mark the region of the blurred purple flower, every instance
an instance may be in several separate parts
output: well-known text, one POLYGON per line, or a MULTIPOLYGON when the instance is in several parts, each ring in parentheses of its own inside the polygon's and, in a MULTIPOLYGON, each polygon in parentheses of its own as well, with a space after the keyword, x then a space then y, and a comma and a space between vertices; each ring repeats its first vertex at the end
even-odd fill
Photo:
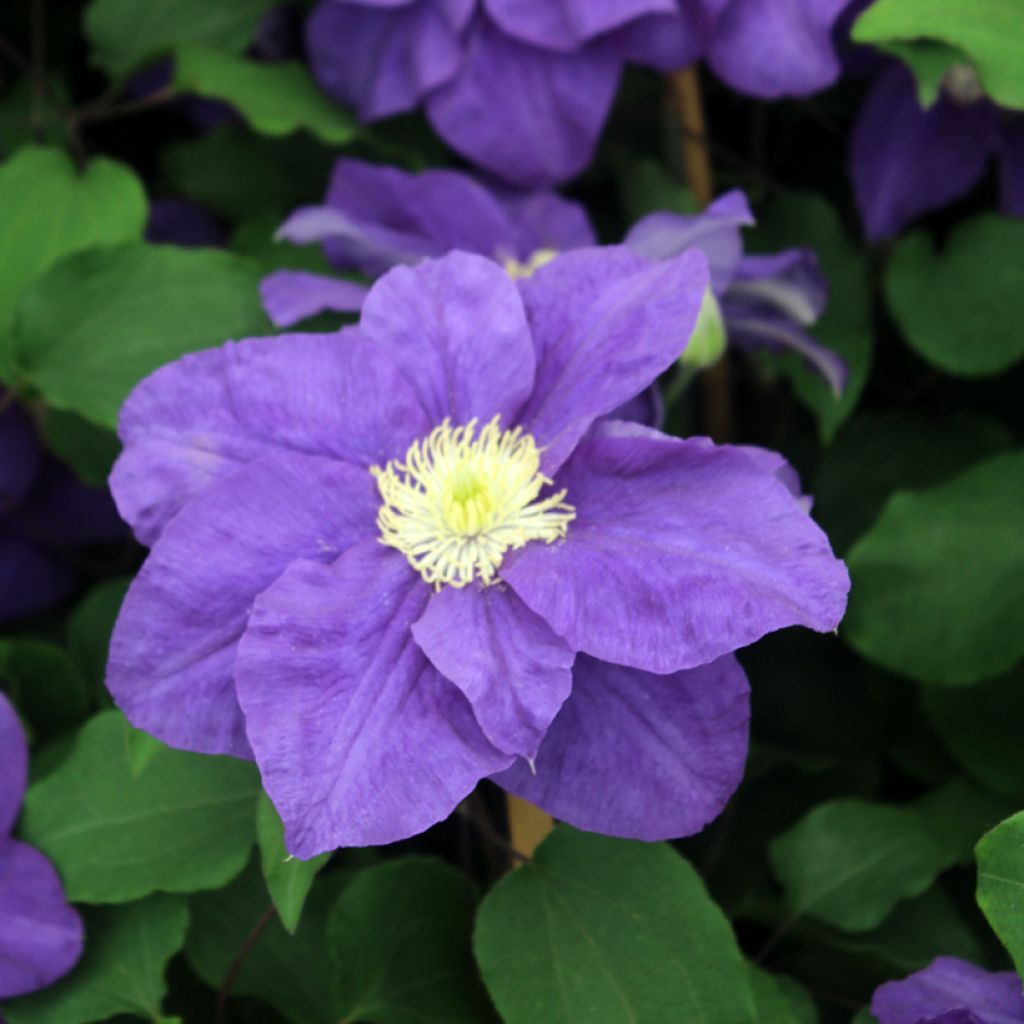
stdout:
POLYGON ((140 382, 123 408, 119 429, 125 448, 111 479, 120 510, 153 550, 126 597, 112 640, 107 685, 132 722, 176 747, 255 758, 299 857, 341 845, 385 844, 415 834, 442 819, 486 776, 581 828, 650 840, 696 832, 718 813, 741 778, 747 745, 747 685, 732 652, 772 630, 797 623, 831 631, 843 613, 849 577, 787 483, 781 457, 676 437, 606 418, 680 357, 708 285, 704 256, 693 252, 656 264, 620 246, 572 251, 517 282, 491 260, 461 252, 391 270, 370 289, 359 326, 333 334, 252 339, 183 358, 140 382))
POLYGON ((58 876, 50 862, 34 848, 12 838, 10 834, 21 806, 28 776, 28 752, 25 737, 16 713, 4 695, 0 692, 0 1001, 41 989, 59 978, 74 966, 82 951, 83 931, 81 919, 67 901, 58 876))
MULTIPOLYGON (((391 267, 460 249, 485 255, 502 264, 514 276, 525 276, 560 252, 593 245, 596 240, 583 208, 551 192, 517 193, 486 187, 462 172, 433 169, 416 175, 347 158, 337 162, 324 206, 299 208, 279 230, 278 237, 298 244, 323 243, 327 258, 341 270, 359 270, 372 277, 391 267)), ((719 198, 700 216, 654 213, 635 224, 623 243, 652 259, 665 259, 696 246, 709 258, 713 291, 720 301, 730 342, 744 348, 793 349, 807 359, 838 394, 842 389, 847 371, 842 359, 810 338, 805 329, 821 317, 828 289, 812 251, 798 248, 769 256, 744 256, 740 229, 755 222, 743 194, 735 190, 719 198)), ((365 289, 354 283, 309 273, 283 270, 266 277, 261 288, 265 309, 275 325, 285 327, 324 310, 357 312, 365 296, 365 289)), ((648 407, 641 422, 657 423, 648 407)), ((619 411, 621 418, 641 418, 619 411)))
POLYGON ((966 66, 954 67, 946 76, 938 100, 927 110, 920 106, 913 75, 903 64, 891 64, 879 75, 860 112, 851 140, 850 173, 866 237, 875 242, 891 238, 919 215, 941 207, 967 193, 978 182, 993 155, 1000 163, 1003 212, 1024 217, 1024 115, 1002 110, 986 98, 972 69, 966 66))
POLYGON ((900 981, 888 982, 877 989, 871 1002, 871 1010, 879 1024, 999 1024, 1024 1023, 1024 1000, 1020 978, 1012 972, 991 973, 962 960, 950 957, 939 957, 926 968, 900 981))
POLYGON ((125 533, 108 492, 82 485, 69 470, 42 450, 31 422, 24 410, 0 390, 0 401, 7 405, 0 414, 0 618, 3 624, 44 612, 63 600, 72 591, 74 578, 68 555, 69 549, 122 538, 125 533))
POLYGON ((172 244, 185 247, 220 247, 225 244, 226 236, 224 229, 214 216, 202 206, 189 200, 180 198, 165 198, 152 200, 145 234, 146 240, 152 243, 172 244))
POLYGON ((315 74, 327 93, 356 110, 362 121, 372 121, 423 106, 434 128, 455 150, 499 177, 523 187, 547 186, 570 178, 588 166, 612 102, 624 64, 634 62, 665 71, 685 67, 706 54, 713 70, 735 88, 767 98, 807 94, 828 86, 839 76, 839 65, 832 42, 833 23, 850 0, 664 0, 336 0, 322 0, 307 23, 307 46, 315 74))

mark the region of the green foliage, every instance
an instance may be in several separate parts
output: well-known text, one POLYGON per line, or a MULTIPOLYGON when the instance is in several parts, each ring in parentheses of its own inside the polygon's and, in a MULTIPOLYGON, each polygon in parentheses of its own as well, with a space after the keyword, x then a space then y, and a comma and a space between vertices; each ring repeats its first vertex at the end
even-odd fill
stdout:
POLYGON ((1019 527, 1024 498, 1024 455, 1018 452, 991 457, 941 486, 917 492, 894 493, 871 529, 855 545, 847 558, 854 584, 842 634, 858 652, 886 667, 927 683, 955 685, 977 682, 1006 671, 1024 652, 1024 536, 1019 527))
POLYGON ((908 343, 924 358, 947 373, 973 377, 999 373, 1024 356, 1024 335, 1019 328, 1024 315, 1024 276, 1017 256, 1024 245, 1024 223, 992 214, 982 214, 960 225, 940 250, 936 250, 926 234, 918 232, 901 241, 887 270, 886 289, 889 303, 908 343))
POLYGON ((296 61, 260 63, 207 47, 193 44, 177 49, 175 57, 175 85, 185 91, 228 102, 241 113, 256 131, 273 136, 283 136, 304 128, 326 143, 337 145, 349 142, 359 130, 352 117, 327 98, 317 87, 305 66, 296 61))
POLYGON ((977 900, 988 921, 1012 957, 1018 973, 1024 973, 1024 811, 1003 822, 980 841, 976 851, 978 870, 977 900))
POLYGON ((121 906, 91 908, 86 914, 86 943, 83 957, 71 973, 47 989, 3 1005, 2 1010, 9 1024, 90 1024, 120 1013, 136 1015, 151 1021, 162 1022, 161 1006, 166 990, 164 975, 168 960, 183 947, 188 920, 188 911, 184 898, 161 894, 121 906))
POLYGON ((102 685, 105 675, 110 638, 116 618, 131 580, 126 577, 114 577, 98 585, 87 594, 69 615, 67 622, 67 643, 68 649, 85 678, 94 686, 97 692, 104 692, 102 685))
POLYGON ((820 375, 809 369, 801 358, 792 353, 764 355, 763 360, 786 375, 800 399, 815 415, 822 440, 827 443, 856 407, 865 386, 871 365, 873 344, 866 265, 862 255, 854 249, 835 210, 820 197, 809 193, 788 193, 770 204, 764 212, 758 214, 758 224, 752 233, 753 247, 760 251, 772 251, 795 246, 808 246, 814 249, 829 284, 828 302, 821 319, 806 329, 815 339, 841 356, 847 364, 849 375, 842 395, 837 397, 820 375))
POLYGON ((45 419, 43 430, 47 445, 56 456, 71 467, 81 481, 95 487, 104 487, 120 449, 120 445, 113 431, 96 425, 71 412, 50 409, 45 419))
POLYGON ((914 75, 917 85, 919 103, 922 108, 929 108, 937 101, 943 78, 953 66, 970 64, 970 57, 957 47, 931 40, 900 41, 882 44, 879 48, 905 62, 914 75))
POLYGON ((748 972, 727 920, 712 902, 694 869, 666 845, 649 845, 580 833, 561 825, 540 845, 533 861, 508 874, 486 895, 478 915, 473 944, 486 984, 506 1024, 599 1024, 632 1020, 685 1020, 700 1024, 752 1024, 756 1019, 748 972))
POLYGON ((132 0, 91 0, 85 16, 85 28, 93 48, 93 61, 115 76, 123 76, 149 60, 168 54, 175 46, 185 42, 200 42, 234 51, 242 50, 252 39, 262 16, 275 4, 275 0, 162 0, 157 4, 139 4, 132 0))
POLYGON ((94 717, 83 727, 69 756, 54 772, 28 789, 22 823, 23 837, 48 855, 60 871, 69 899, 86 903, 128 902, 157 891, 192 892, 225 884, 243 868, 255 838, 255 810, 258 781, 252 764, 162 748, 150 757, 142 771, 133 771, 129 745, 132 730, 118 712, 109 711, 94 717))
POLYGON ((1003 106, 1024 110, 1024 7, 1012 0, 875 0, 853 25, 852 34, 855 41, 867 43, 882 43, 920 39, 933 39, 959 48, 971 57, 990 96, 1003 106))
POLYGON ((91 707, 91 695, 87 681, 66 651, 52 643, 28 638, 2 638, 0 642, 0 681, 16 702, 22 714, 36 733, 43 736, 56 733, 80 720, 91 707))
POLYGON ((133 172, 123 165, 102 156, 90 161, 83 172, 77 172, 68 154, 56 148, 25 147, 0 166, 0 208, 5 211, 3 229, 0 233, 0 340, 10 329, 17 301, 27 286, 67 255, 96 247, 116 245, 141 238, 147 210, 144 188, 133 172))
POLYGON ((866 931, 882 923, 899 901, 924 893, 947 864, 944 848, 918 813, 909 808, 846 798, 827 802, 813 809, 797 825, 771 842, 770 857, 775 874, 784 887, 790 915, 794 918, 806 915, 847 931, 866 931))
POLYGON ((139 244, 87 252, 63 261, 30 288, 19 305, 15 336, 15 358, 19 372, 34 384, 54 406, 76 412, 102 426, 114 427, 120 405, 133 386, 155 368, 188 352, 216 345, 226 340, 269 331, 258 300, 259 267, 240 257, 212 249, 187 249, 139 244))
POLYGON ((322 854, 309 860, 303 861, 288 854, 284 844, 284 828, 278 815, 268 797, 261 792, 257 807, 257 833, 262 871, 280 921, 289 933, 294 934, 299 922, 304 904, 317 873, 329 859, 330 854, 322 854))
POLYGON ((411 857, 364 869, 347 885, 330 913, 326 934, 334 958, 338 1001, 343 1019, 366 1021, 370 1024, 489 1024, 494 1017, 473 965, 470 939, 476 898, 462 873, 439 861, 411 857))
POLYGON ((784 976, 775 975, 752 964, 750 979, 757 1013, 757 1020, 767 1024, 814 1024, 818 1021, 818 1013, 813 999, 799 984, 784 976))

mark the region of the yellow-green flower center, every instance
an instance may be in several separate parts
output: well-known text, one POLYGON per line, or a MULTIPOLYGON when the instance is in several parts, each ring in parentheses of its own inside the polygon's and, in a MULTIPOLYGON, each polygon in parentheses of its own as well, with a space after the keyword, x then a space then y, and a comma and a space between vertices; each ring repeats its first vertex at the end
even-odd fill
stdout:
POLYGON ((532 437, 518 428, 502 431, 497 416, 477 433, 477 420, 453 428, 447 419, 424 438, 412 444, 402 462, 392 460, 383 468, 371 467, 383 500, 377 518, 381 542, 402 552, 429 585, 463 587, 478 579, 485 585, 495 582, 505 552, 537 539, 549 543, 565 536, 576 510, 564 502, 565 489, 540 500, 540 490, 553 482, 540 472, 540 450, 532 437))
POLYGON ((509 258, 504 261, 503 266, 507 274, 514 280, 528 278, 537 270, 549 263, 557 257, 558 251, 554 249, 540 249, 533 252, 524 263, 514 258, 509 258))

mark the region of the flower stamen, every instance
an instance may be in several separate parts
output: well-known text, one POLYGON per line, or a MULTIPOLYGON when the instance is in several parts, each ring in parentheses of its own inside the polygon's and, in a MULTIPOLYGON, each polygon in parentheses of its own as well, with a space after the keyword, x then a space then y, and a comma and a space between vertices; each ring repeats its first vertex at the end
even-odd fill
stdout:
POLYGON ((540 472, 540 448, 520 427, 503 432, 497 415, 477 434, 477 419, 453 428, 448 420, 411 445, 402 463, 391 459, 384 468, 371 468, 383 501, 377 519, 381 543, 401 551, 426 582, 438 589, 444 585, 463 587, 478 579, 485 585, 495 582, 505 552, 537 539, 549 543, 565 536, 570 522, 575 518, 575 509, 564 502, 565 489, 540 500, 540 491, 553 482, 540 472))

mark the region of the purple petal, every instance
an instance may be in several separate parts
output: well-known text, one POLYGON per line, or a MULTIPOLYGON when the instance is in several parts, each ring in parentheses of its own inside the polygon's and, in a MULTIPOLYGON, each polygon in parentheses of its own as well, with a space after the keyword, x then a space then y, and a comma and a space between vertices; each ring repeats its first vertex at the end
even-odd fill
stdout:
POLYGON ((832 39, 833 25, 850 0, 803 0, 799 4, 788 0, 731 0, 715 23, 708 60, 715 73, 738 91, 768 99, 809 95, 833 84, 841 70, 832 39))
POLYGON ((918 1024, 954 1010, 973 1010, 985 1024, 1008 1024, 1024 1020, 1024 997, 1021 993, 1021 980, 1011 972, 992 973, 953 957, 939 957, 926 968, 900 981, 889 982, 876 989, 870 1008, 880 1024, 918 1024))
POLYGON ((5 695, 0 691, 0 843, 9 834, 19 813, 27 783, 28 753, 26 738, 17 714, 5 695))
POLYGON ((880 76, 861 109, 851 138, 850 173, 865 233, 872 242, 892 237, 921 213, 941 207, 967 192, 981 176, 990 155, 994 136, 994 109, 987 101, 961 106, 942 96, 928 111, 920 108, 912 75, 903 65, 894 65, 880 76))
POLYGON ((798 623, 822 632, 834 630, 842 616, 850 581, 844 565, 832 555, 827 539, 773 473, 741 451, 700 438, 679 440, 636 425, 604 421, 596 424, 555 480, 577 512, 564 541, 554 544, 530 544, 505 556, 501 577, 576 650, 616 663, 661 673, 702 665, 748 644, 771 631, 798 623))
POLYGON ((574 654, 562 640, 512 592, 496 586, 481 588, 475 586, 464 588, 446 587, 432 597, 422 617, 411 626, 414 638, 436 669, 465 694, 486 737, 501 751, 533 758, 547 729, 571 691, 574 654))
POLYGON ((280 269, 261 280, 260 292, 264 310, 276 327, 289 327, 309 317, 325 312, 349 313, 359 311, 369 290, 367 286, 346 280, 309 272, 280 269))
POLYGON ((32 992, 47 986, 67 972, 77 962, 82 950, 84 934, 81 919, 65 898, 59 877, 50 862, 35 849, 11 839, 0 839, 0 1000, 32 992))
POLYGON ((655 265, 622 246, 567 253, 520 283, 537 349, 537 384, 520 421, 543 447, 543 471, 550 476, 565 459, 592 422, 644 391, 683 351, 695 324, 707 282, 705 259, 697 251, 655 265))
POLYGON ((516 245, 510 254, 524 260, 539 250, 553 250, 558 252, 597 245, 597 238, 584 207, 549 190, 530 193, 499 193, 515 231, 516 245))
POLYGON ((827 303, 829 287, 814 251, 806 248, 795 248, 768 255, 750 255, 742 257, 736 268, 736 273, 728 292, 728 296, 761 303, 803 325, 811 325, 822 315, 827 303))
POLYGON ((457 424, 478 418, 485 422, 499 413, 508 427, 533 387, 535 359, 522 301, 509 276, 490 259, 455 251, 441 259, 393 269, 373 286, 364 304, 360 328, 393 360, 415 390, 432 426, 449 417, 457 424))
POLYGON ((742 779, 748 744, 749 696, 745 675, 735 659, 727 657, 689 671, 655 675, 581 656, 574 667, 573 692, 547 734, 536 761, 536 775, 521 761, 495 779, 503 787, 580 829, 652 842, 697 833, 720 812, 742 779))
POLYGON ((332 560, 357 540, 373 535, 378 498, 370 473, 363 468, 319 457, 289 453, 264 457, 243 466, 192 500, 168 525, 129 589, 113 632, 107 675, 107 687, 132 724, 173 746, 193 751, 249 756, 232 677, 235 652, 254 599, 297 558, 332 560))
POLYGON ((110 483, 119 509, 142 543, 152 544, 165 524, 183 505, 240 464, 283 449, 325 455, 367 466, 403 455, 411 443, 430 429, 413 392, 389 358, 352 327, 330 335, 290 335, 242 341, 187 356, 156 371, 137 385, 121 410, 119 430, 125 449, 114 468, 110 483))
POLYGON ((762 470, 771 473, 787 488, 803 510, 809 513, 813 503, 813 498, 803 493, 799 474, 779 452, 751 445, 740 445, 735 448, 742 452, 762 470))
POLYGON ((60 603, 73 590, 73 578, 70 568, 57 553, 48 551, 18 530, 12 523, 0 520, 0 566, 4 567, 0 586, 0 623, 5 624, 44 612, 60 603))
POLYGON ((540 50, 507 38, 482 17, 468 36, 466 59, 460 73, 427 100, 427 114, 436 131, 459 153, 507 182, 530 188, 552 185, 575 176, 589 164, 616 91, 621 70, 621 60, 605 43, 593 43, 571 54, 540 50))
POLYGON ((415 108, 425 96, 451 78, 463 62, 460 34, 471 15, 474 0, 421 0, 406 4, 378 4, 371 6, 322 1, 308 18, 306 35, 307 47, 314 75, 326 92, 347 106, 354 106, 363 121, 372 121, 415 108))
POLYGON ((239 652, 235 675, 249 735, 267 791, 285 823, 288 851, 303 858, 337 847, 381 844, 408 838, 445 818, 483 776, 505 768, 512 759, 494 749, 483 736, 464 697, 431 666, 412 638, 410 627, 421 615, 432 593, 402 556, 371 540, 355 546, 330 566, 298 561, 258 600, 239 652))
POLYGON ((680 0, 678 13, 652 15, 638 20, 620 29, 608 40, 627 61, 650 67, 665 73, 686 67, 699 60, 706 51, 717 10, 729 0, 680 0))
POLYGON ((24 498, 36 477, 41 459, 41 449, 30 419, 20 405, 13 401, 9 393, 0 389, 0 403, 9 403, 0 415, 0 512, 9 510, 24 498))
POLYGON ((1021 114, 1002 112, 997 137, 998 150, 1000 155, 1002 211, 1010 216, 1024 217, 1024 118, 1021 114))
POLYGON ((150 204, 149 217, 145 234, 146 240, 152 243, 172 244, 185 247, 222 247, 226 241, 226 233, 214 216, 201 206, 189 200, 177 198, 155 199, 150 204))
POLYGON ((664 420, 664 403, 660 389, 656 383, 651 385, 638 395, 619 406, 609 414, 609 418, 631 422, 654 428, 659 428, 664 420))
POLYGON ((526 43, 546 49, 572 50, 602 34, 624 26, 647 15, 675 13, 675 0, 484 0, 485 9, 502 31, 526 43))
POLYGON ((31 529, 32 536, 49 547, 68 548, 119 541, 127 538, 128 530, 118 513, 109 490, 84 485, 67 467, 50 459, 44 466, 29 497, 17 510, 17 520, 31 529))
POLYGON ((651 259, 660 260, 675 256, 691 248, 701 249, 708 261, 712 288, 716 295, 723 294, 732 281, 743 254, 743 246, 740 228, 754 224, 754 219, 744 193, 737 189, 718 197, 703 213, 695 215, 681 215, 669 212, 655 212, 644 217, 633 226, 623 240, 623 244, 651 259))

